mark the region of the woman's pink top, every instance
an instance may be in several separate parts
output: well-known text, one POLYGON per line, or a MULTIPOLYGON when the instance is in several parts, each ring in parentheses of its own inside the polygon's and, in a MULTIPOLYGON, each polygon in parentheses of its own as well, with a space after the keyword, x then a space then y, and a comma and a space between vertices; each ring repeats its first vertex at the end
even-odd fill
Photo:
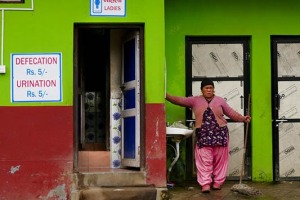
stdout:
POLYGON ((172 103, 183 107, 187 107, 191 108, 194 113, 195 117, 195 128, 199 128, 201 125, 203 117, 203 115, 207 107, 209 106, 212 110, 220 127, 226 126, 227 122, 223 115, 225 115, 234 121, 243 122, 246 120, 246 117, 237 112, 228 105, 226 101, 222 98, 218 96, 214 96, 214 97, 209 104, 207 101, 202 95, 200 96, 184 97, 174 96, 167 94, 166 97, 167 100, 172 103))

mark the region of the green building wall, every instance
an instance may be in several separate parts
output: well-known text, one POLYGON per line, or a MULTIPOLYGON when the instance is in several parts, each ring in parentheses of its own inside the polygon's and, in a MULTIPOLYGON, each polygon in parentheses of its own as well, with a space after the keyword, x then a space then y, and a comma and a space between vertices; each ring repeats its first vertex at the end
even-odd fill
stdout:
MULTIPOLYGON (((165 0, 166 43, 167 86, 168 93, 185 96, 185 36, 251 36, 251 85, 252 107, 252 181, 273 181, 272 160, 272 129, 271 106, 271 48, 270 39, 271 35, 300 35, 300 26, 297 25, 300 18, 300 13, 298 9, 300 5, 299 1, 293 0, 281 1, 283 0, 263 1, 258 0, 248 1, 235 0, 229 1, 217 0, 213 1, 197 0, 189 0, 181 1, 165 0)), ((185 120, 185 109, 168 103, 166 105, 167 121, 185 120)))

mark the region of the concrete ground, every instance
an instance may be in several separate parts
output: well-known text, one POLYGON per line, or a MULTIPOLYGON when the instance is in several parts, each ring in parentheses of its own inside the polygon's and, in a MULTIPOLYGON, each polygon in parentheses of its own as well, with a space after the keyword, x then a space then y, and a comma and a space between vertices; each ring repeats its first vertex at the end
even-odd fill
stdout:
POLYGON ((195 182, 188 182, 178 185, 174 185, 174 187, 169 189, 169 199, 174 200, 250 200, 248 199, 255 200, 300 200, 300 181, 288 181, 277 183, 256 183, 243 181, 242 183, 248 185, 246 186, 252 187, 260 191, 263 195, 255 196, 247 196, 230 190, 232 186, 240 183, 237 181, 226 181, 221 190, 217 191, 218 190, 211 190, 210 193, 202 193, 199 185, 195 182))

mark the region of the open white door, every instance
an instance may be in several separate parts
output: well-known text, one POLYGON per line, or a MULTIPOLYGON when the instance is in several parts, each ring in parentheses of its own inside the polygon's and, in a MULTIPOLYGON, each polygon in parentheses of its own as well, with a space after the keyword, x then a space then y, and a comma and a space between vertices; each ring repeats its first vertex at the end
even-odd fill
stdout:
POLYGON ((140 69, 139 33, 135 32, 124 40, 122 46, 122 60, 123 58, 122 67, 122 128, 122 166, 136 167, 140 167, 140 84, 139 67, 140 69))

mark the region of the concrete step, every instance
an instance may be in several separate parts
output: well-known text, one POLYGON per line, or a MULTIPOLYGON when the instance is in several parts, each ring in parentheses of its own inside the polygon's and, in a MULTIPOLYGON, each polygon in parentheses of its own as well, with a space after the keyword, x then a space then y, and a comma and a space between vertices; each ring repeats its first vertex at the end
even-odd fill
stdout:
POLYGON ((112 169, 101 172, 93 172, 77 173, 73 174, 73 184, 71 194, 71 200, 169 200, 168 192, 167 188, 156 188, 152 185, 146 185, 146 179, 145 172, 130 170, 117 170, 112 169))
POLYGON ((100 186, 110 187, 135 186, 146 185, 146 180, 145 173, 140 171, 136 171, 124 170, 125 171, 111 172, 94 172, 78 173, 74 174, 74 178, 76 185, 77 188, 86 187, 102 187, 100 186))
POLYGON ((157 198, 157 191, 155 187, 139 186, 141 187, 92 187, 81 189, 79 192, 79 200, 156 200, 157 198))

